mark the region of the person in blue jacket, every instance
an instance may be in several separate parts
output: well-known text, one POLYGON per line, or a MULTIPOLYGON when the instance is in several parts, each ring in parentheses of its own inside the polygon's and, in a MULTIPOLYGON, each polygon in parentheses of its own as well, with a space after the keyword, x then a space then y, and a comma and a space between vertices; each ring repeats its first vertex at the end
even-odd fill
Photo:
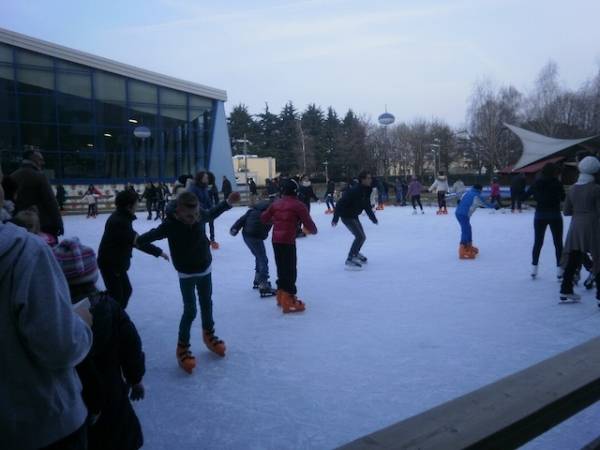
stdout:
POLYGON ((478 207, 483 206, 489 208, 495 208, 493 204, 487 203, 482 195, 482 185, 476 184, 461 197, 461 202, 457 205, 455 214, 461 228, 461 237, 459 249, 459 259, 474 259, 480 250, 472 245, 472 228, 470 222, 470 217, 478 207))

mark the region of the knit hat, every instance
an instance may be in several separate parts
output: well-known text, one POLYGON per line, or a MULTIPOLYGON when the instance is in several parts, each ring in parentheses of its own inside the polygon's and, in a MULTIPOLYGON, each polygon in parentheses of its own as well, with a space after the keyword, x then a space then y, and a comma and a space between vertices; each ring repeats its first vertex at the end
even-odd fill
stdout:
POLYGON ((53 248, 54 254, 66 278, 69 285, 79 285, 89 283, 95 283, 98 278, 98 269, 96 260, 96 256, 92 248, 82 245, 77 237, 62 240, 57 246, 53 248))
POLYGON ((296 195, 297 190, 298 186, 297 182, 293 179, 289 179, 284 182, 284 183, 282 187, 282 191, 283 195, 296 195))
POLYGON ((578 169, 580 173, 592 175, 596 173, 600 170, 600 161, 595 157, 591 156, 587 156, 580 161, 578 165, 578 169))

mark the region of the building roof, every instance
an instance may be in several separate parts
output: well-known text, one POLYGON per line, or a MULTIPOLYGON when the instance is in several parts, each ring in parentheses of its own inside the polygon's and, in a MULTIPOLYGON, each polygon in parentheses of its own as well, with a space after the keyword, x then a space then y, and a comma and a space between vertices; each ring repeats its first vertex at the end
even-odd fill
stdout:
POLYGON ((516 172, 520 169, 524 167, 549 157, 559 152, 574 146, 593 139, 597 137, 598 135, 577 139, 563 139, 553 138, 512 125, 505 123, 503 124, 518 136, 522 143, 523 148, 523 152, 520 158, 513 167, 512 171, 516 172))
POLYGON ((221 101, 227 101, 226 91, 157 73, 77 50, 62 46, 5 29, 0 28, 0 42, 61 59, 135 79, 221 101))
POLYGON ((522 173, 526 174, 531 173, 536 173, 542 170, 543 166, 548 163, 556 163, 561 161, 565 159, 565 156, 557 156, 553 157, 519 168, 513 168, 516 166, 508 166, 499 171, 499 173, 507 174, 514 173, 522 173))

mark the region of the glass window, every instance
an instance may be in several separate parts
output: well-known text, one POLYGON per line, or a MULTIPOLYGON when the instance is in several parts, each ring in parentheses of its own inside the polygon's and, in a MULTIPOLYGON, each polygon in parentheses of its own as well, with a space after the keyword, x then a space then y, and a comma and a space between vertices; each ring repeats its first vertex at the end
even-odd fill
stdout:
POLYGON ((128 128, 107 127, 97 130, 96 141, 98 146, 97 150, 99 158, 98 163, 98 176, 105 178, 127 178, 127 153, 131 140, 128 128))
POLYGON ((88 124, 93 124, 93 114, 92 101, 74 96, 61 94, 57 96, 58 116, 59 122, 65 124, 75 123, 88 124))
POLYGON ((51 69, 53 68, 53 61, 50 57, 36 53, 30 52, 25 50, 17 49, 17 65, 27 65, 32 66, 43 67, 51 69))
POLYGON ((129 101, 132 103, 142 103, 157 104, 157 86, 134 80, 129 80, 129 101))
POLYGON ((88 152, 94 149, 95 145, 95 135, 93 127, 85 125, 76 125, 63 125, 59 126, 59 139, 61 151, 79 151, 88 152))
POLYGON ((68 94, 87 99, 91 99, 91 78, 89 74, 71 73, 64 73, 60 72, 56 75, 58 76, 57 85, 58 91, 62 93, 68 94))
POLYGON ((55 109, 55 101, 54 96, 32 95, 22 94, 18 96, 20 119, 24 122, 45 122, 54 123, 56 118, 55 109))
POLYGON ((169 106, 186 108, 187 102, 186 94, 182 92, 170 89, 165 88, 161 88, 160 92, 160 96, 161 110, 163 106, 169 106))
POLYGON ((2 63, 0 61, 0 91, 14 91, 14 73, 13 66, 8 64, 2 63))
POLYGON ((94 81, 95 97, 97 100, 101 100, 113 102, 120 104, 126 104, 126 95, 125 78, 99 71, 94 71, 94 81))
POLYGON ((98 124, 123 126, 124 127, 131 125, 128 121, 129 117, 130 117, 124 104, 115 104, 108 102, 100 101, 96 101, 95 106, 96 120, 98 124))
POLYGON ((185 118, 179 120, 168 116, 162 116, 162 127, 161 144, 164 151, 164 176, 169 177, 176 177, 183 173, 177 163, 178 159, 180 159, 184 148, 184 128, 186 124, 185 118))
POLYGON ((17 69, 18 90, 21 92, 29 93, 50 94, 54 91, 54 74, 51 70, 35 69, 19 67, 17 69))
MULTIPOLYGON (((21 164, 22 158, 22 151, 16 149, 12 151, 0 149, 0 161, 4 174, 9 174, 18 169, 21 164)), ((3 132, 1 124, 0 126, 0 133, 3 132)), ((0 146, 2 141, 2 137, 0 135, 0 146)))
POLYGON ((16 98, 14 94, 8 91, 4 91, 0 90, 0 121, 17 121, 16 108, 16 98))
POLYGON ((193 95, 189 95, 190 103, 190 108, 212 109, 212 100, 206 98, 193 95))
POLYGON ((3 156, 0 156, 0 160, 4 163, 5 157, 4 159, 5 152, 13 152, 17 151, 17 140, 18 126, 15 124, 10 124, 0 123, 0 154, 3 156))
POLYGON ((21 123, 20 127, 21 133, 21 141, 23 149, 39 149, 43 151, 57 151, 57 140, 56 127, 53 125, 35 124, 21 123))
POLYGON ((141 178, 145 178, 149 177, 156 178, 159 176, 159 165, 157 130, 151 129, 152 134, 151 137, 143 139, 133 137, 134 165, 134 177, 141 178))
POLYGON ((96 177, 96 159, 95 136, 93 127, 84 125, 72 125, 68 126, 59 126, 59 136, 61 155, 63 165, 64 177, 69 178, 92 178, 96 177))
POLYGON ((136 121, 136 123, 130 123, 135 126, 143 125, 152 128, 157 126, 157 105, 146 105, 132 104, 130 107, 130 119, 136 121))
POLYGON ((46 175, 49 179, 56 179, 62 177, 61 172, 61 156, 59 152, 55 151, 43 151, 44 161, 44 166, 43 170, 46 175))
POLYGON ((0 62, 13 63, 13 51, 12 47, 9 46, 4 44, 0 44, 0 62))

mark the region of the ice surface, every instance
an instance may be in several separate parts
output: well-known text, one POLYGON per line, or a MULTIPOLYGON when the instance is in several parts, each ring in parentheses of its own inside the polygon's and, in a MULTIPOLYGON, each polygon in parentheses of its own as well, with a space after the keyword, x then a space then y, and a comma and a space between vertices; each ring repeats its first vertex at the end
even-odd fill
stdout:
MULTIPOLYGON (((472 218, 474 241, 481 251, 476 261, 461 261, 456 257, 460 231, 452 210, 447 216, 436 216, 434 209, 426 208, 426 214, 413 216, 410 208, 389 207, 378 213, 378 226, 361 217, 368 238, 362 252, 370 258, 365 270, 358 272, 344 271, 344 262, 352 237, 342 223, 333 229, 321 203, 311 209, 320 233, 298 241, 298 296, 308 304, 305 313, 283 316, 272 298, 261 299, 252 288, 254 261, 240 236, 230 237, 228 229, 246 208, 236 207, 216 220, 216 237, 222 248, 213 252, 213 296, 216 333, 227 342, 228 354, 223 359, 208 352, 202 344, 199 316, 192 329, 192 347, 199 365, 191 377, 178 368, 174 355, 182 306, 177 276, 170 263, 136 251, 129 271, 134 291, 128 310, 140 332, 147 358, 146 398, 135 405, 145 434, 145 449, 330 449, 473 390, 597 336, 600 319, 593 292, 578 288, 584 299, 581 304, 559 305, 552 241, 548 230, 536 281, 529 277, 534 213, 502 214, 480 209, 472 218)), ((577 449, 600 434, 597 419, 600 407, 592 407, 528 445, 532 449, 577 449)), ((65 217, 66 236, 78 235, 84 243, 97 249, 107 215, 96 218, 65 217)), ((139 214, 134 226, 139 233, 158 225, 139 214)), ((267 247, 273 284, 277 277, 270 242, 267 247)), ((166 240, 157 244, 168 250, 166 240)))

